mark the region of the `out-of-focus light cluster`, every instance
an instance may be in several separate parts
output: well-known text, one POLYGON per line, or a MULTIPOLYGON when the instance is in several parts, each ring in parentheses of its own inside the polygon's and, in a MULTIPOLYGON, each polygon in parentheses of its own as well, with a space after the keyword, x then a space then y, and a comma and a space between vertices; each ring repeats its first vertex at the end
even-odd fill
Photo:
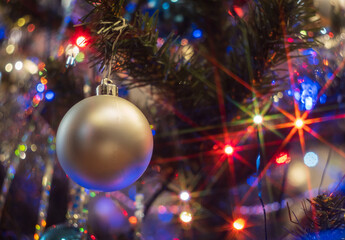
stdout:
POLYGON ((38 68, 36 64, 32 61, 28 59, 25 59, 23 65, 25 70, 29 72, 29 73, 33 75, 36 74, 37 74, 38 70, 38 68))
MULTIPOLYGON (((78 46, 80 45, 80 46, 85 47, 87 43, 87 41, 85 37, 79 37, 77 40, 79 39, 79 42, 76 44, 78 45, 68 44, 67 46, 64 52, 65 52, 66 58, 66 68, 75 66, 76 64, 76 62, 81 62, 84 60, 85 56, 85 54, 81 52, 78 46), (78 44, 79 43, 79 45, 78 44)), ((60 54, 60 49, 59 52, 58 54, 60 54)))
MULTIPOLYGON (((17 70, 18 71, 24 70, 31 74, 32 75, 36 74, 38 72, 38 68, 36 64, 32 61, 28 59, 23 60, 25 61, 21 61, 19 60, 14 63, 14 65, 11 63, 7 63, 4 68, 5 68, 5 71, 9 73, 13 71, 13 69, 17 70)), ((6 51, 8 54, 12 54, 14 50, 14 45, 8 45, 6 49, 6 51)))
MULTIPOLYGON (((289 96, 293 96, 298 103, 300 110, 312 110, 318 102, 322 104, 326 103, 327 96, 323 93, 318 99, 319 90, 320 92, 321 87, 318 81, 312 80, 312 77, 309 77, 301 72, 294 70, 294 74, 296 78, 297 84, 294 88, 287 91, 289 96)), ((308 58, 309 64, 305 62, 302 63, 302 67, 306 68, 311 65, 319 65, 319 59, 315 50, 311 49, 307 49, 300 52, 308 58)), ((328 72, 320 69, 321 68, 317 68, 313 71, 316 79, 323 79, 328 80, 332 76, 332 72, 328 72)), ((322 62, 323 65, 328 66, 330 62, 326 59, 323 59, 322 62)))
MULTIPOLYGON (((235 213, 243 215, 261 215, 263 214, 263 210, 261 205, 253 205, 251 206, 238 206, 234 208, 235 213)), ((276 202, 265 204, 265 209, 267 214, 268 213, 275 212, 279 210, 287 207, 287 203, 292 204, 294 201, 292 199, 288 198, 288 199, 282 201, 281 203, 277 202, 276 202)))
MULTIPOLYGON (((40 77, 40 82, 36 84, 36 89, 37 93, 34 96, 31 103, 32 107, 37 107, 42 100, 46 99, 46 101, 51 101, 54 99, 55 95, 53 91, 51 90, 47 90, 47 85, 48 81, 46 78, 47 71, 45 67, 45 63, 42 62, 37 65, 33 62, 29 60, 25 60, 23 65, 25 69, 26 69, 31 73, 33 74, 38 72, 38 73, 40 77)), ((27 109, 27 112, 31 112, 32 110, 27 109)))
POLYGON ((22 159, 25 159, 26 157, 26 155, 27 147, 25 143, 22 143, 21 145, 20 143, 15 151, 15 155, 22 159))
POLYGON ((46 220, 48 207, 49 199, 51 188, 51 183, 53 174, 53 166, 55 151, 55 139, 53 135, 49 135, 47 139, 48 145, 48 153, 50 157, 47 161, 42 179, 42 185, 41 198, 39 208, 38 221, 36 225, 35 226, 36 229, 35 234, 38 234, 40 237, 42 233, 43 233, 46 226, 46 220))

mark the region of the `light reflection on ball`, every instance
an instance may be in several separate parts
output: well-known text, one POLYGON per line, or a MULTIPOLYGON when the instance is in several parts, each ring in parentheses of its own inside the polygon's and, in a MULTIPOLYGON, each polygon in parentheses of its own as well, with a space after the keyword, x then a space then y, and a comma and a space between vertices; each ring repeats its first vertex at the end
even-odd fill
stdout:
POLYGON ((139 109, 131 103, 126 100, 115 96, 101 95, 87 98, 74 105, 66 114, 62 120, 58 129, 56 141, 57 156, 62 167, 68 176, 77 183, 86 188, 101 191, 113 191, 121 189, 128 186, 133 183, 144 173, 151 159, 153 144, 153 139, 150 127, 148 121, 139 109))

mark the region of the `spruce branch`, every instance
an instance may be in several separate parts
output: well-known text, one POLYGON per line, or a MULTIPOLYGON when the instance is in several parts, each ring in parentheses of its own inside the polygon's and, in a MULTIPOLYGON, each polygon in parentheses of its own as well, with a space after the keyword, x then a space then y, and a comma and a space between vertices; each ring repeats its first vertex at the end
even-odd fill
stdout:
MULTIPOLYGON (((206 93, 208 88, 204 83, 208 81, 213 83, 212 64, 203 55, 209 55, 208 50, 202 47, 198 50, 201 55, 195 53, 198 46, 194 46, 190 52, 194 52, 191 57, 186 58, 186 50, 176 44, 176 37, 170 33, 161 47, 157 47, 158 31, 157 32, 158 11, 151 16, 137 12, 131 23, 126 22, 124 28, 118 29, 118 23, 124 21, 121 15, 123 1, 100 0, 84 0, 94 7, 81 21, 89 28, 93 38, 91 47, 94 51, 91 61, 94 65, 99 65, 101 72, 110 62, 112 66, 111 73, 124 73, 121 78, 128 87, 151 85, 165 93, 173 91, 179 100, 185 99, 186 88, 192 88, 194 94, 188 98, 188 102, 193 98, 195 103, 204 96, 208 96, 212 99, 217 98, 215 93, 206 93)), ((272 69, 287 60, 285 45, 288 37, 294 40, 289 46, 290 52, 315 46, 318 44, 314 37, 310 37, 303 32, 315 31, 315 23, 311 25, 309 19, 316 14, 311 0, 294 1, 290 0, 261 0, 251 6, 248 18, 242 19, 237 16, 234 24, 228 24, 224 28, 224 38, 232 48, 237 50, 223 56, 220 63, 249 84, 254 84, 254 88, 264 93, 270 91, 270 87, 263 88, 261 87, 273 79, 272 69), (245 60, 243 53, 246 53, 249 62, 245 60), (286 29, 282 29, 283 22, 286 29), (252 72, 250 77, 247 72, 252 72)), ((224 79, 224 91, 231 95, 235 86, 233 79, 227 75, 224 79)), ((201 4, 200 11, 206 12, 201 4)), ((249 96, 247 91, 242 97, 249 96)))
POLYGON ((296 215, 295 218, 297 221, 292 221, 291 216, 291 210, 288 208, 290 219, 290 221, 297 225, 297 227, 294 231, 290 232, 300 240, 323 239, 341 239, 336 236, 342 236, 345 232, 345 222, 344 215, 345 197, 341 195, 329 194, 321 194, 310 200, 307 199, 310 205, 310 210, 304 202, 303 209, 305 213, 306 218, 308 222, 305 228, 301 227, 296 215))

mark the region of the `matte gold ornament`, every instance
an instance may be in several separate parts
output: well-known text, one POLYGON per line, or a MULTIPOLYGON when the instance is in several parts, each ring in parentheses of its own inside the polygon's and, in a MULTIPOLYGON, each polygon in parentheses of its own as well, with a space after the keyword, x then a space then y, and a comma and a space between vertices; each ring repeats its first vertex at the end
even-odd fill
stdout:
POLYGON ((128 101, 117 96, 117 87, 113 84, 111 80, 105 79, 97 89, 97 96, 86 98, 75 105, 66 113, 59 126, 56 139, 56 149, 59 162, 66 173, 70 178, 83 187, 90 189, 101 191, 112 191, 119 190, 128 186, 136 181, 144 172, 149 164, 151 158, 153 146, 153 136, 148 121, 140 110, 134 105, 128 101))

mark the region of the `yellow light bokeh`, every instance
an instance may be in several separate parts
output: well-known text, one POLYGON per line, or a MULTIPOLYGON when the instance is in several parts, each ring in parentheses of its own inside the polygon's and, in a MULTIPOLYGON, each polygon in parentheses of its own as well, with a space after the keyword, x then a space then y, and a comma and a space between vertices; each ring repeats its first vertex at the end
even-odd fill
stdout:
POLYGON ((17 25, 20 27, 24 26, 26 22, 27 21, 23 18, 19 18, 17 22, 17 25))
POLYGON ((239 218, 233 222, 233 226, 236 230, 240 230, 244 229, 245 225, 245 223, 246 223, 244 219, 240 218, 239 218))
POLYGON ((9 44, 6 48, 6 53, 10 55, 11 53, 12 55, 15 49, 15 46, 13 44, 9 44))

